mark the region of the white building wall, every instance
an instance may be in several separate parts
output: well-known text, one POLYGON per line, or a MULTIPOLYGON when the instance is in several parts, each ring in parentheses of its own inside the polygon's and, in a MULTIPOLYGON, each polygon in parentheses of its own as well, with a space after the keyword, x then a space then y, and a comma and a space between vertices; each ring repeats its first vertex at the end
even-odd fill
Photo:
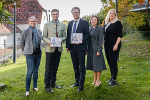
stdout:
POLYGON ((49 20, 49 12, 46 16, 46 12, 43 12, 42 14, 42 18, 40 26, 40 30, 43 32, 44 24, 48 22, 49 20))
POLYGON ((7 36, 0 36, 0 49, 3 49, 4 47, 4 40, 7 40, 7 36))
POLYGON ((21 31, 22 29, 22 31, 27 29, 29 26, 28 24, 18 24, 16 25, 21 31))
MULTIPOLYGON (((0 36, 0 49, 3 49, 4 47, 4 41, 5 39, 6 47, 6 48, 11 47, 13 47, 13 33, 10 34, 5 36, 0 36)), ((20 33, 16 33, 16 46, 20 41, 20 33)))

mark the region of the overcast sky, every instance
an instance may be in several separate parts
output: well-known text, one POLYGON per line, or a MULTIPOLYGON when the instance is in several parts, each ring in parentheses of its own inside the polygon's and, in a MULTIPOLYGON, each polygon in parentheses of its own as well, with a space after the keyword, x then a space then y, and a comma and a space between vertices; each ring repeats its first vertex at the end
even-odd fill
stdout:
POLYGON ((102 7, 102 5, 101 0, 38 0, 40 4, 41 4, 44 9, 48 10, 55 9, 53 8, 59 9, 60 13, 59 21, 60 19, 60 21, 67 20, 69 21, 73 19, 72 14, 71 16, 71 11, 72 7, 75 7, 76 6, 80 8, 81 12, 81 17, 85 15, 94 14, 95 14, 100 11, 100 10, 102 7))

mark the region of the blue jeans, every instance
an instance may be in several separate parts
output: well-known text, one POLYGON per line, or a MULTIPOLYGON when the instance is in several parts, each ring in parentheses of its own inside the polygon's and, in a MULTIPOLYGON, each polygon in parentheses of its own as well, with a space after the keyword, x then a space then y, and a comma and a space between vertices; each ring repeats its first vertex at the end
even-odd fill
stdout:
POLYGON ((38 71, 41 59, 41 54, 35 55, 36 54, 32 54, 30 55, 26 55, 27 70, 26 81, 26 91, 29 91, 30 90, 31 78, 33 74, 33 88, 37 88, 37 83, 38 75, 38 71))

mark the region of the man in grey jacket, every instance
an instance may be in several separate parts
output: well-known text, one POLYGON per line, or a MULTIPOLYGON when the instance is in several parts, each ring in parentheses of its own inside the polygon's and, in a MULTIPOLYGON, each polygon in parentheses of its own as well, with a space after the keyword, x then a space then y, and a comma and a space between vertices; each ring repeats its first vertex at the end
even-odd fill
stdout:
POLYGON ((31 80, 32 74, 33 76, 33 90, 38 91, 37 84, 38 75, 38 71, 41 59, 42 49, 41 51, 41 46, 42 32, 34 26, 36 26, 36 18, 33 16, 31 16, 28 20, 29 26, 30 27, 26 29, 21 35, 21 48, 23 53, 26 57, 27 68, 26 83, 26 96, 29 96, 29 93, 31 80))
POLYGON ((58 68, 60 60, 61 54, 62 50, 63 52, 62 42, 61 42, 59 47, 58 45, 54 46, 52 45, 56 43, 56 41, 52 43, 52 38, 58 39, 58 38, 62 40, 63 42, 66 38, 66 29, 65 25, 58 20, 59 14, 59 10, 57 9, 52 9, 51 13, 52 19, 53 20, 49 22, 44 25, 43 36, 43 40, 46 44, 46 58, 45 75, 45 89, 48 93, 52 93, 54 92, 51 88, 55 87, 59 89, 60 89, 62 88, 55 83, 56 81, 56 75, 58 68))

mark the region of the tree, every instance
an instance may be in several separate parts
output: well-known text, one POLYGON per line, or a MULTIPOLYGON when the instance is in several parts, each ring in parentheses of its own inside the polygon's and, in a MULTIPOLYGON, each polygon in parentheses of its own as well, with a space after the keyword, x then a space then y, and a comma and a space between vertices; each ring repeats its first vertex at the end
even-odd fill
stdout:
POLYGON ((4 9, 3 2, 0 2, 0 23, 7 23, 7 24, 11 23, 10 20, 11 14, 9 13, 5 10, 4 9))
POLYGON ((145 19, 145 15, 146 17, 145 13, 137 12, 131 12, 130 10, 132 9, 132 5, 136 4, 137 2, 133 0, 119 0, 118 6, 119 18, 120 19, 125 19, 129 22, 127 23, 134 28, 137 28, 141 26, 146 24, 145 19))
POLYGON ((11 20, 12 14, 11 14, 7 11, 11 10, 9 9, 11 5, 12 7, 15 1, 18 5, 16 6, 19 6, 19 2, 22 0, 1 0, 0 3, 0 23, 4 23, 11 24, 12 23, 11 20))
MULTIPOLYGON (((132 9, 132 5, 136 4, 137 2, 138 4, 138 1, 132 0, 118 0, 118 16, 119 20, 123 21, 127 21, 125 22, 130 26, 134 28, 137 28, 141 26, 146 24, 145 19, 146 14, 145 13, 137 12, 131 12, 130 10, 132 9)), ((105 12, 107 13, 109 9, 115 8, 115 0, 101 0, 103 3, 105 7, 104 8, 105 12)))

